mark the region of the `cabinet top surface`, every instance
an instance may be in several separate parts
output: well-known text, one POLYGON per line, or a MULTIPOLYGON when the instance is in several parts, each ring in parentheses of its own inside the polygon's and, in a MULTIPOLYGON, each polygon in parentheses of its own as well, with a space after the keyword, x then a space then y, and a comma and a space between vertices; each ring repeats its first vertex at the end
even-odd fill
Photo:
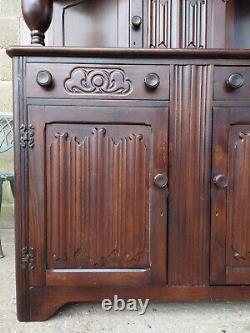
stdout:
POLYGON ((50 57, 86 57, 111 58, 153 58, 151 59, 168 58, 199 59, 204 58, 208 59, 212 58, 223 59, 250 59, 250 49, 200 49, 140 49, 118 48, 104 48, 96 49, 65 47, 39 47, 24 46, 20 47, 11 47, 7 49, 7 53, 10 57, 19 56, 50 57))

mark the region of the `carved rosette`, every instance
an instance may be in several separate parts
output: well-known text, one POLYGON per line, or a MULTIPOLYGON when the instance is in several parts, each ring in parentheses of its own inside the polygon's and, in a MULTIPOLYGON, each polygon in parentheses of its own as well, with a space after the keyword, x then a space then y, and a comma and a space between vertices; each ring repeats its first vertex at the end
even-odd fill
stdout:
POLYGON ((108 95, 129 95, 133 90, 132 82, 127 78, 124 71, 120 69, 112 68, 98 68, 100 69, 78 67, 71 72, 70 77, 66 79, 64 86, 66 91, 71 94, 79 94, 108 95))

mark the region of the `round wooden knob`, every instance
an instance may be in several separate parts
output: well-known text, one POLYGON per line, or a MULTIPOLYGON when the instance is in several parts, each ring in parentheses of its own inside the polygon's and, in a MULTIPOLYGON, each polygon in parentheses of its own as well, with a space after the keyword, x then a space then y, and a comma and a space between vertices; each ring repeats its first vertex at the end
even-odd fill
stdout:
POLYGON ((230 76, 227 81, 227 85, 231 88, 234 89, 238 89, 240 88, 244 85, 245 81, 244 77, 240 74, 236 74, 238 73, 234 74, 230 75, 230 76))
POLYGON ((224 175, 220 174, 218 175, 217 175, 213 178, 213 182, 216 186, 220 188, 224 188, 228 187, 228 181, 226 177, 224 175))
POLYGON ((159 78, 158 74, 154 73, 150 73, 148 74, 147 74, 144 80, 144 82, 147 88, 151 89, 155 89, 159 86, 160 82, 160 76, 159 78))
POLYGON ((140 16, 136 15, 132 17, 132 24, 135 29, 137 29, 141 26, 142 22, 142 18, 140 16))
POLYGON ((166 187, 168 183, 168 179, 166 175, 164 174, 157 174, 154 178, 154 184, 161 189, 165 188, 166 187))
POLYGON ((53 83, 53 79, 51 73, 49 71, 43 70, 44 71, 39 71, 37 75, 37 83, 41 86, 46 87, 50 87, 52 84, 53 83))

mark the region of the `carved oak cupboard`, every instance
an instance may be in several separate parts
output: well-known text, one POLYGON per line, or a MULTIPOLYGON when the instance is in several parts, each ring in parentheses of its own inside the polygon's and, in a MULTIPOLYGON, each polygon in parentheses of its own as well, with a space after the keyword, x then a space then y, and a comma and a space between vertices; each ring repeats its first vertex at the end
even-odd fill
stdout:
MULTIPOLYGON (((114 1, 106 7, 98 1, 55 1, 53 16, 50 1, 23 1, 24 16, 32 32, 31 37, 34 44, 44 44, 44 34, 52 17, 58 29, 52 34, 61 47, 13 47, 6 50, 13 59, 15 115, 16 227, 17 308, 19 321, 45 320, 66 303, 100 301, 116 294, 124 298, 146 298, 165 301, 238 300, 250 300, 250 212, 249 208, 250 166, 250 50, 207 49, 212 29, 205 28, 204 34, 191 34, 184 44, 175 44, 183 49, 167 49, 169 41, 162 47, 162 21, 166 29, 168 20, 159 21, 163 14, 173 19, 172 9, 180 13, 193 11, 190 17, 203 17, 206 22, 214 5, 219 10, 227 5, 224 24, 230 19, 238 24, 243 10, 236 2, 212 1, 132 1, 114 1), (107 28, 105 43, 116 48, 81 48, 74 45, 76 40, 84 46, 98 46, 98 26, 90 22, 89 33, 84 33, 86 21, 101 14, 99 8, 104 14, 102 25, 107 28), (131 39, 130 28, 143 35, 134 35, 141 48, 134 49, 125 35, 122 44, 113 44, 120 32, 119 27, 126 27, 131 39), (116 16, 117 30, 113 31, 109 20, 121 6, 125 11, 123 24, 116 16), (79 26, 83 40, 75 36, 68 23, 84 17, 79 26), (144 44, 150 37, 151 26, 148 22, 154 18, 157 24, 152 45, 144 44), (32 23, 37 13, 41 14, 39 26, 32 23), (131 26, 130 21, 134 16, 135 27, 131 26), (141 7, 143 16, 137 13, 141 7)), ((183 17, 179 23, 173 25, 181 31, 190 24, 183 17)), ((169 25, 171 40, 184 40, 169 25)))

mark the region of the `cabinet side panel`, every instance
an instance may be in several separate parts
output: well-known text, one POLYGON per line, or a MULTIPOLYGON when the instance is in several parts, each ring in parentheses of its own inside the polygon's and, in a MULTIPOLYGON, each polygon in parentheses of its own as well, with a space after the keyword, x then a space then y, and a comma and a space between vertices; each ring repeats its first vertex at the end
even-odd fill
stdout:
POLYGON ((28 244, 28 227, 27 204, 28 200, 26 191, 27 185, 27 157, 24 149, 20 145, 20 128, 26 121, 25 100, 23 88, 23 80, 25 69, 25 58, 19 57, 15 57, 13 60, 14 94, 14 117, 15 121, 14 130, 15 135, 14 140, 15 179, 15 231, 16 253, 16 281, 17 289, 16 293, 17 303, 17 316, 20 321, 28 321, 30 316, 29 311, 28 275, 28 271, 22 265, 22 256, 23 250, 28 244))
POLYGON ((185 66, 174 66, 171 71, 172 77, 171 107, 170 114, 170 168, 169 172, 170 176, 169 217, 169 259, 169 285, 203 285, 208 283, 209 259, 209 240, 210 206, 209 186, 210 182, 211 110, 210 106, 212 66, 205 66, 189 65, 185 66))

